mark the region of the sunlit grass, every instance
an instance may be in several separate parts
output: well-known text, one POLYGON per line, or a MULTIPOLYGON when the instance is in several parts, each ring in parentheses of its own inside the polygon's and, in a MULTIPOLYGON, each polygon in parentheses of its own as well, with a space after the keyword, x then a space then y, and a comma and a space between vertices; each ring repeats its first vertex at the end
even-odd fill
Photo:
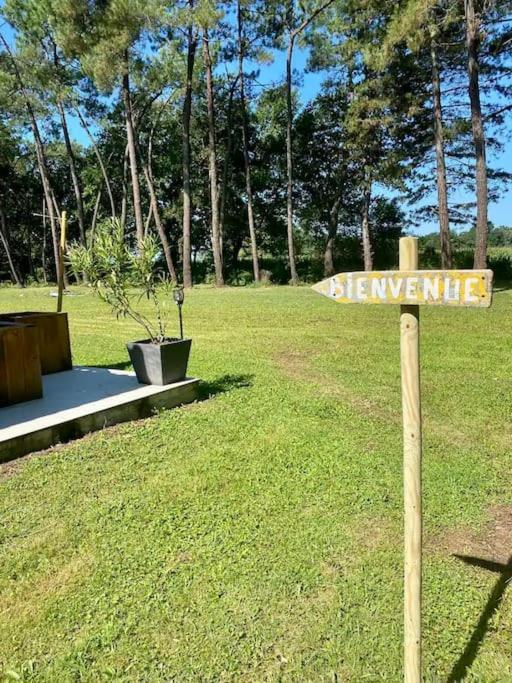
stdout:
MULTIPOLYGON (((304 288, 201 289, 186 295, 185 330, 193 339, 190 373, 203 379, 212 398, 138 422, 108 429, 23 462, 0 480, 0 665, 5 677, 31 681, 401 681, 402 575, 402 504, 398 310, 394 307, 341 307, 304 288)), ((446 680, 470 640, 497 576, 454 560, 451 552, 436 545, 436 537, 469 529, 484 536, 493 504, 511 504, 512 292, 500 291, 490 310, 422 309, 422 374, 425 433, 424 468, 426 541, 425 596, 425 670, 430 680, 446 680)), ((64 299, 70 318, 75 364, 113 365, 128 360, 124 343, 141 335, 133 323, 113 320, 107 309, 83 289, 64 299)), ((512 597, 508 589, 470 665, 470 681, 512 681, 512 597)), ((56 305, 46 289, 0 290, 0 310, 52 309, 56 305)))

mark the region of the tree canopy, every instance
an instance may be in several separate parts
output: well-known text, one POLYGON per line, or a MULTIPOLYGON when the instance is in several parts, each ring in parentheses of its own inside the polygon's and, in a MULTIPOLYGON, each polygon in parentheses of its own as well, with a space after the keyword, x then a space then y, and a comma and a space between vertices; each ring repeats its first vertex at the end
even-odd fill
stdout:
MULTIPOLYGON (((47 282, 57 279, 60 213, 68 211, 69 240, 90 248, 99 226, 117 219, 128 249, 141 248, 148 235, 156 237, 161 274, 188 287, 195 283, 299 282, 349 268, 396 266, 396 241, 406 231, 438 222, 439 230, 421 241, 432 265, 483 267, 510 248, 512 231, 489 224, 488 205, 502 196, 510 175, 493 161, 508 143, 512 66, 512 1, 322 0, 271 2, 184 0, 169 4, 163 0, 5 0, 0 38, 0 280, 47 282), (295 65, 307 56, 307 78, 316 73, 313 93, 301 86, 304 76, 295 65)), ((85 272, 67 273, 78 282, 87 280, 85 272)))

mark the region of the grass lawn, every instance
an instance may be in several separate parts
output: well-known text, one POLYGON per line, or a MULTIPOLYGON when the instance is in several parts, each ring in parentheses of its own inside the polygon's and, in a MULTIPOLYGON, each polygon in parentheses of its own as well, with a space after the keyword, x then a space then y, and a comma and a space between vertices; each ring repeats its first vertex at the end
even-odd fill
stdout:
MULTIPOLYGON (((206 381, 201 402, 107 430, 3 468, 0 480, 0 670, 6 680, 41 681, 300 681, 401 681, 402 652, 402 503, 398 309, 391 307, 338 306, 305 288, 195 289, 184 302, 186 332, 194 338, 190 372, 206 381)), ((426 681, 512 682, 512 588, 499 573, 456 558, 455 553, 506 563, 512 550, 512 290, 497 291, 491 310, 422 308, 422 374, 424 417, 424 510, 425 514, 424 621, 424 665, 426 681)), ((119 367, 127 358, 124 342, 141 336, 129 321, 116 322, 105 307, 83 289, 64 301, 70 317, 75 363, 119 367)), ((54 309, 47 289, 0 289, 0 311, 54 309)))

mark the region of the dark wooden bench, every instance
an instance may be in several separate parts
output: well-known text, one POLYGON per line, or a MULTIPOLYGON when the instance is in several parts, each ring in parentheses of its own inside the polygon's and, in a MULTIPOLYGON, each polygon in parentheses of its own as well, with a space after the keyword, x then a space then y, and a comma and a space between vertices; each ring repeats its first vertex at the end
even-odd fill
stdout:
POLYGON ((4 322, 0 322, 0 406, 5 406, 42 397, 42 382, 38 332, 37 328, 32 325, 4 322))
POLYGON ((72 369, 72 360, 67 313, 43 312, 18 312, 0 315, 0 321, 34 325, 38 333, 42 375, 72 369))

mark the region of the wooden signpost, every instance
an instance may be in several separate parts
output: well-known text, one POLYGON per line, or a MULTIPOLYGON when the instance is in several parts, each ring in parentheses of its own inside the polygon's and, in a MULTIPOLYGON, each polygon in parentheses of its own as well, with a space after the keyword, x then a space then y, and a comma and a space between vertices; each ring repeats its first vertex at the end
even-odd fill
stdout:
POLYGON ((415 237, 405 237, 400 240, 400 271, 344 273, 328 278, 313 286, 314 290, 340 303, 385 304, 400 304, 401 375, 403 422, 404 520, 404 679, 406 683, 421 683, 421 582, 422 526, 421 466, 422 438, 420 380, 419 328, 419 305, 437 305, 487 307, 491 305, 493 272, 487 270, 418 271, 418 243, 415 237))
POLYGON ((313 287, 316 291, 340 303, 381 304, 466 306, 489 307, 491 300, 492 270, 424 271, 409 269, 397 271, 343 273, 324 280, 313 287))

